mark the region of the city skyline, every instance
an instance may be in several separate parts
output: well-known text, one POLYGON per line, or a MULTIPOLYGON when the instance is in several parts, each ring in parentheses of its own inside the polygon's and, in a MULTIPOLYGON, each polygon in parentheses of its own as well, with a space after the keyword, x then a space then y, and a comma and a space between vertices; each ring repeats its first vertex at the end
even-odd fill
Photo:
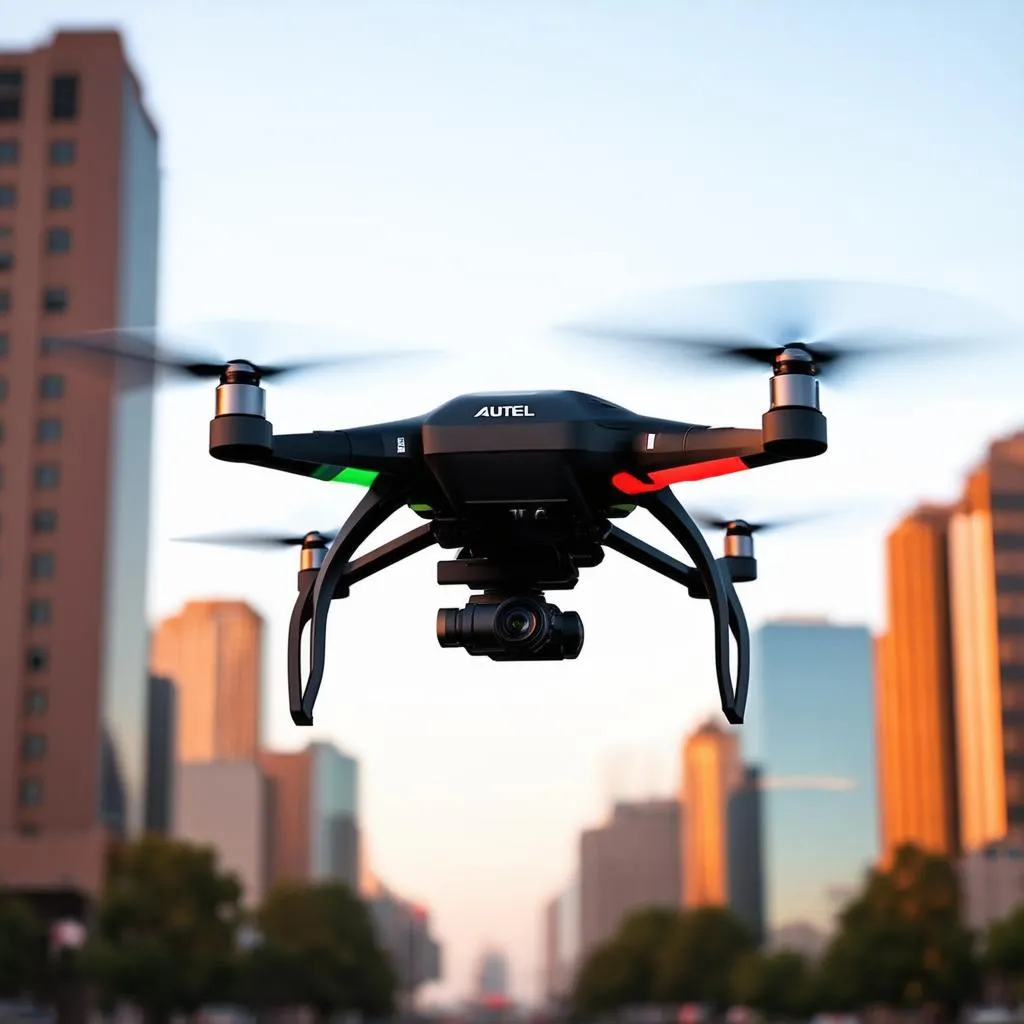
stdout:
MULTIPOLYGON (((370 376, 351 383, 341 402, 338 380, 270 395, 274 424, 327 428, 433 406, 459 389, 569 383, 636 407, 685 409, 709 422, 756 422, 766 398, 764 381, 632 381, 597 367, 517 365, 492 353, 522 352, 538 327, 620 297, 715 278, 800 274, 884 277, 952 288, 1022 312, 1021 143, 1003 130, 1022 100, 1012 41, 1020 37, 1020 7, 994 3, 972 13, 932 8, 923 50, 921 18, 864 8, 826 14, 806 5, 723 5, 712 11, 653 2, 639 18, 606 5, 566 6, 554 17, 524 3, 497 25, 445 2, 426 13, 398 3, 404 18, 304 3, 286 20, 189 6, 102 2, 94 17, 122 25, 166 138, 161 322, 182 324, 238 316, 477 344, 477 360, 453 372, 402 382, 370 376), (257 70, 285 48, 294 54, 266 86, 257 70), (876 54, 870 84, 861 75, 864 49, 876 54), (172 57, 184 45, 192 56, 186 67, 172 57), (964 69, 954 89, 948 67, 964 69), (267 146, 268 119, 280 129, 267 146)), ((474 956, 496 918, 506 923, 516 985, 529 992, 538 962, 535 906, 570 873, 564 822, 592 820, 602 808, 597 763, 608 746, 625 743, 675 749, 679 734, 715 708, 708 626, 699 608, 681 608, 671 588, 630 573, 612 557, 573 596, 589 630, 580 662, 523 676, 438 653, 431 631, 440 596, 422 559, 365 589, 338 617, 316 731, 358 753, 367 770, 369 827, 383 870, 435 905, 439 933, 455 937, 450 990, 468 989, 474 956), (645 672, 636 671, 633 637, 644 638, 645 672), (523 736, 531 737, 531 766, 522 764, 523 736)), ((961 360, 937 386, 882 371, 868 401, 822 386, 834 450, 817 466, 770 469, 748 481, 699 484, 686 492, 696 504, 743 500, 783 509, 877 489, 891 507, 880 515, 762 543, 759 580, 741 593, 753 624, 785 611, 814 610, 877 627, 883 611, 883 530, 918 499, 947 500, 989 437, 1016 428, 1018 361, 990 379, 961 360), (946 431, 951 393, 968 427, 946 431)), ((310 528, 337 523, 357 497, 342 488, 302 484, 272 489, 260 474, 209 465, 205 435, 212 395, 178 387, 158 395, 150 620, 165 616, 191 596, 225 594, 251 601, 269 623, 264 732, 272 746, 300 746, 282 698, 283 634, 293 596, 295 562, 286 557, 186 551, 169 538, 231 526, 310 528)), ((4 20, 10 42, 35 45, 55 26, 81 18, 73 3, 44 0, 4 20)))

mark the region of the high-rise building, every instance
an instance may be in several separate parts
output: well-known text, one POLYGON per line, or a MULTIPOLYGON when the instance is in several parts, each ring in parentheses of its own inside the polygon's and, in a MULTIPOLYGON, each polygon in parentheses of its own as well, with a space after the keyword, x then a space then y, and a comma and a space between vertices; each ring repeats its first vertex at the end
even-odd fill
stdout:
POLYGON ((346 883, 357 893, 361 888, 360 839, 358 796, 358 762, 329 743, 313 742, 303 752, 262 752, 259 762, 267 776, 273 780, 276 792, 274 834, 274 881, 338 881, 346 883))
POLYGON ((911 513, 892 530, 887 539, 888 631, 876 642, 876 707, 882 855, 888 861, 899 846, 908 842, 947 856, 955 856, 959 847, 959 811, 948 569, 949 507, 923 506, 911 513))
POLYGON ((218 760, 254 760, 259 753, 264 622, 253 608, 242 601, 191 601, 179 613, 162 621, 156 631, 152 643, 151 665, 153 672, 173 678, 178 688, 179 713, 178 762, 185 763, 218 760))
POLYGON ((579 858, 579 918, 581 955, 586 956, 594 947, 612 936, 626 916, 635 909, 650 906, 678 907, 680 903, 680 822, 679 805, 674 799, 616 803, 609 822, 602 826, 586 830, 581 834, 579 858))
POLYGON ((1011 836, 1024 837, 1024 432, 992 443, 986 462, 969 476, 961 502, 952 518, 949 530, 949 557, 953 656, 955 678, 961 847, 968 852, 1011 836))
POLYGON ((509 994, 509 969, 507 956, 503 952, 496 950, 487 950, 481 955, 477 970, 476 989, 477 997, 482 1000, 497 999, 507 999, 509 994))
POLYGON ((216 850, 221 868, 235 873, 243 886, 245 904, 255 908, 263 901, 272 877, 273 837, 272 832, 276 795, 273 785, 255 762, 243 760, 181 763, 177 768, 173 832, 176 837, 189 842, 212 847, 216 850))
POLYGON ((543 995, 544 1000, 549 1003, 555 1002, 560 996, 560 972, 558 944, 559 940, 559 897, 555 895, 545 902, 542 917, 543 995))
POLYGON ((817 931, 830 931, 836 909, 836 893, 845 887, 859 886, 867 869, 877 861, 879 820, 876 766, 872 636, 866 626, 833 624, 821 619, 789 619, 769 622, 754 634, 747 720, 741 731, 745 761, 761 768, 763 842, 767 932, 778 933, 784 926, 807 924, 817 931))
POLYGON ((143 825, 147 683, 146 616, 152 405, 151 377, 140 367, 91 366, 58 353, 50 339, 63 334, 155 323, 160 192, 158 138, 117 32, 61 32, 34 50, 0 53, 0 446, 0 873, 5 885, 29 891, 94 894, 100 884, 109 834, 132 834, 143 825))
POLYGON ((378 940, 390 959, 397 976, 399 988, 408 1007, 412 1008, 417 990, 424 984, 441 980, 443 972, 443 949, 433 934, 428 910, 421 905, 402 898, 374 877, 366 895, 367 903, 378 940))
POLYGON ((177 718, 177 703, 176 688, 172 680, 152 675, 149 680, 147 715, 147 737, 145 803, 144 827, 147 832, 162 834, 170 830, 173 823, 173 801, 175 789, 177 718))
POLYGON ((762 807, 761 774, 758 768, 745 765, 739 785, 729 796, 727 810, 728 905, 735 915, 749 930, 760 946, 765 940, 764 860, 762 834, 762 807))
POLYGON ((681 790, 683 850, 677 869, 682 879, 683 902, 686 907, 727 906, 729 897, 728 837, 727 816, 729 798, 742 779, 739 738, 734 729, 727 729, 710 720, 689 736, 683 745, 681 790))

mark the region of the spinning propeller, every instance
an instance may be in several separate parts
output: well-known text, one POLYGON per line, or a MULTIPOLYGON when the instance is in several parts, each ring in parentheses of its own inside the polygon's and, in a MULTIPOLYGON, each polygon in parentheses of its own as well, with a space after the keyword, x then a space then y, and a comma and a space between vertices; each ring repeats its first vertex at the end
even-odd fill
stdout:
POLYGON ((1008 332, 1009 320, 975 302, 928 289, 884 284, 810 279, 744 282, 693 288, 672 299, 673 319, 685 318, 694 327, 683 329, 619 326, 610 322, 571 324, 560 329, 567 334, 628 346, 630 354, 646 353, 668 363, 695 356, 733 368, 760 366, 777 369, 783 352, 799 354, 812 363, 811 373, 841 381, 858 364, 875 357, 951 354, 966 342, 974 350, 980 338, 1008 332))
MULTIPOLYGON (((375 348, 365 351, 345 351, 302 359, 262 364, 240 359, 222 359, 205 352, 192 351, 187 344, 166 343, 164 333, 149 329, 115 329, 48 338, 50 351, 84 358, 167 371, 177 376, 225 381, 232 370, 241 370, 254 382, 280 378, 316 369, 333 367, 360 368, 378 362, 436 355, 428 350, 375 348)), ((243 339, 242 344, 253 345, 253 337, 266 332, 266 325, 230 324, 230 333, 243 339)), ((289 347, 293 347, 295 335, 310 334, 309 329, 279 328, 273 331, 289 338, 289 347)), ((257 340, 256 349, 264 348, 257 340)))
POLYGON ((831 511, 818 512, 790 516, 759 522, 747 520, 741 517, 727 518, 712 513, 688 509, 691 516, 698 524, 706 528, 730 531, 751 535, 758 532, 780 530, 831 517, 838 513, 831 511))
POLYGON ((252 533, 238 532, 174 538, 175 542, 211 544, 217 546, 261 549, 272 549, 286 547, 315 546, 330 544, 338 531, 312 531, 302 535, 294 534, 290 535, 265 532, 256 532, 252 533))

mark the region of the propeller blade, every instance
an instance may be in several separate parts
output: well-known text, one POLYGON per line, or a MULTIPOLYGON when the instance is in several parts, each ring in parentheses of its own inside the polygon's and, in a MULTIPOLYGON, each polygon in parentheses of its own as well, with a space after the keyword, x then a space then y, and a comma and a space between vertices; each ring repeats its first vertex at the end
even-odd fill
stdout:
POLYGON ((733 366, 771 367, 777 355, 786 347, 801 348, 811 356, 820 374, 835 381, 857 365, 875 360, 878 365, 897 356, 929 356, 961 352, 966 344, 976 351, 979 340, 1020 339, 1024 327, 977 302, 928 289, 872 283, 817 280, 741 282, 692 289, 673 300, 673 320, 681 317, 694 325, 683 330, 586 323, 561 327, 564 334, 628 346, 632 359, 643 353, 670 365, 682 358, 698 357, 733 366), (867 316, 876 326, 865 326, 867 316))
MULTIPOLYGON (((244 547, 262 549, 270 549, 288 547, 300 547, 309 534, 295 535, 288 535, 265 532, 235 532, 231 533, 172 538, 175 542, 208 544, 227 547, 244 547)), ((333 541, 337 531, 314 531, 327 543, 333 541)))
MULTIPOLYGON (((145 365, 180 376, 201 379, 219 379, 230 360, 218 357, 205 350, 193 350, 186 343, 151 329, 111 329, 49 338, 48 344, 52 352, 116 363, 145 365)), ((317 369, 336 368, 361 369, 373 364, 393 360, 433 356, 439 354, 430 350, 373 348, 364 351, 348 350, 284 362, 263 362, 246 360, 256 369, 262 379, 277 379, 317 369)))
POLYGON ((755 521, 742 516, 737 516, 730 519, 715 513, 689 508, 687 510, 694 521, 705 528, 722 530, 734 523, 745 523, 752 533, 784 529, 830 518, 841 513, 835 510, 829 510, 791 515, 762 521, 755 521))

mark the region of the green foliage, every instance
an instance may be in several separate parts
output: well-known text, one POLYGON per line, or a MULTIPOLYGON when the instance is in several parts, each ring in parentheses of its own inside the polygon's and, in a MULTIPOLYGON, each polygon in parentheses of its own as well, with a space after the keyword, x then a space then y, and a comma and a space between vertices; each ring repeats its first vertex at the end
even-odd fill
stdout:
POLYGON ((344 885, 303 886, 294 884, 278 886, 270 893, 256 920, 263 941, 249 956, 245 973, 245 992, 248 1003, 259 1006, 308 1005, 324 1016, 341 1010, 357 1010, 369 1015, 384 1015, 392 1010, 396 982, 389 960, 376 941, 370 917, 363 903, 344 885))
POLYGON ((0 998, 17 998, 28 993, 41 981, 46 961, 46 931, 31 907, 23 901, 12 896, 0 893, 0 998))
POLYGON ((737 962, 730 979, 732 1000, 734 1004, 757 1008, 770 1017, 795 1018, 809 1017, 813 1011, 814 998, 812 973, 808 961, 797 953, 786 951, 769 954, 754 951, 744 954, 737 962))
MULTIPOLYGON (((975 994, 978 976, 972 937, 960 921, 960 894, 957 873, 950 861, 909 846, 898 851, 891 869, 870 871, 860 892, 839 915, 837 931, 821 960, 813 965, 794 953, 763 954, 756 950, 753 938, 732 914, 720 907, 689 911, 646 910, 629 918, 612 938, 594 951, 580 967, 574 991, 574 1010, 582 1016, 592 1016, 632 1004, 708 1002, 721 1007, 739 1003, 778 1017, 805 1018, 817 1011, 857 1011, 874 1002, 905 1010, 932 1005, 954 1010, 975 994)), ((1009 975, 1024 988, 1024 915, 1022 911, 989 934, 987 965, 1009 975)))
POLYGON ((983 958, 983 966, 997 978, 1001 979, 1020 998, 1024 993, 1024 908, 1019 908, 1004 919, 993 924, 985 936, 983 958))
POLYGON ((192 1012, 205 1002, 220 999, 231 985, 236 964, 235 939, 241 916, 241 887, 236 877, 219 869, 214 850, 150 835, 136 842, 116 847, 111 854, 96 936, 85 951, 84 964, 87 972, 99 982, 105 995, 131 999, 153 1018, 165 1018, 174 1011, 192 1012))
POLYGON ((911 845, 900 848, 889 871, 872 870, 860 895, 840 915, 838 932, 825 955, 821 969, 823 994, 837 1004, 829 1008, 841 1009, 873 1002, 912 1010, 932 1003, 955 1009, 974 993, 977 977, 971 936, 961 922, 959 881, 954 866, 944 858, 929 854, 911 845))
POLYGON ((753 938, 728 910, 708 908, 685 912, 652 908, 636 912, 627 918, 613 938, 597 948, 581 967, 574 989, 573 1008, 582 1015, 604 1013, 626 1005, 662 1002, 707 1001, 728 1005, 731 973, 742 954, 753 949, 753 938))
POLYGON ((672 1002, 707 1001, 721 1008, 729 1005, 732 974, 742 956, 755 948, 755 939, 742 923, 729 911, 723 908, 707 907, 679 914, 660 960, 657 991, 662 1000, 672 1002))

